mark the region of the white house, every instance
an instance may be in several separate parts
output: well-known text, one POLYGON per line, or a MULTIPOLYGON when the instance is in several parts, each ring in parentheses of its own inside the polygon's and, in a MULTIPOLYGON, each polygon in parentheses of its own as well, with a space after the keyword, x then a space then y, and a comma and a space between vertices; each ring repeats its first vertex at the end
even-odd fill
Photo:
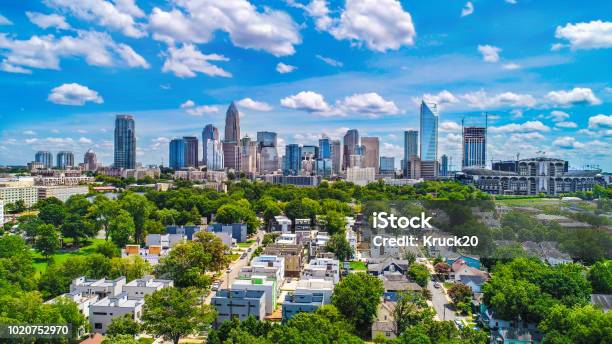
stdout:
POLYGON ((163 249, 169 249, 173 247, 179 243, 186 240, 185 236, 181 234, 148 234, 145 239, 145 243, 147 247, 154 245, 159 246, 163 249))
POLYGON ((123 286, 123 292, 128 294, 128 299, 144 299, 144 297, 164 288, 168 287, 172 287, 174 284, 172 280, 156 279, 153 276, 149 275, 139 279, 134 280, 128 283, 123 286))
POLYGON ((298 281, 297 286, 295 292, 297 294, 311 294, 318 293, 323 294, 324 298, 324 304, 328 304, 331 303, 331 297, 333 292, 334 286, 333 282, 329 280, 319 279, 302 279, 298 281))
POLYGON ((269 279, 265 276, 258 276, 254 275, 247 279, 239 279, 234 281, 230 288, 232 290, 248 290, 246 291, 259 290, 264 291, 265 298, 265 313, 269 314, 273 313, 276 307, 277 297, 277 281, 274 279, 269 279))
POLYGON ((307 279, 322 279, 331 281, 335 284, 339 282, 340 271, 339 266, 339 261, 335 259, 327 258, 315 258, 310 261, 304 268, 302 278, 307 279))
POLYGON ((128 298, 128 293, 119 293, 121 294, 106 297, 90 305, 89 312, 89 320, 94 332, 105 334, 113 318, 122 316, 126 314, 131 314, 132 319, 138 322, 142 314, 142 310, 144 303, 144 299, 132 300, 128 298))
POLYGON ((109 296, 113 296, 121 293, 123 287, 126 283, 126 278, 123 276, 113 280, 109 279, 87 279, 84 275, 73 280, 70 286, 70 293, 78 293, 91 295, 96 294, 100 299, 109 296))
POLYGON ((275 273, 279 286, 283 283, 285 274, 285 258, 280 256, 272 255, 259 255, 261 256, 254 257, 250 263, 251 267, 259 267, 276 268, 276 273, 275 273))

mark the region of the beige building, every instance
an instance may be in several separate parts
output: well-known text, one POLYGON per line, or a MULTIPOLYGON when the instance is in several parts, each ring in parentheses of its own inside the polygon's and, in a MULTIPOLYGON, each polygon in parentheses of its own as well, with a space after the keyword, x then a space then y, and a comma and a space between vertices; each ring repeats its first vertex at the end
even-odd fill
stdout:
POLYGON ((28 208, 35 204, 38 200, 38 189, 33 186, 14 186, 4 187, 0 186, 0 199, 3 200, 5 205, 14 204, 18 201, 22 200, 28 208))
POLYGON ((359 167, 349 167, 347 170, 347 174, 346 181, 351 182, 357 185, 364 186, 376 180, 376 173, 374 167, 367 167, 363 168, 359 167))
POLYGON ((371 167, 375 169, 375 173, 379 171, 379 166, 380 160, 379 162, 380 152, 380 143, 378 137, 361 137, 361 143, 364 148, 364 154, 363 167, 371 167))
POLYGON ((64 202, 69 198, 74 195, 85 195, 89 193, 89 186, 42 186, 38 188, 38 199, 44 199, 54 197, 64 202))

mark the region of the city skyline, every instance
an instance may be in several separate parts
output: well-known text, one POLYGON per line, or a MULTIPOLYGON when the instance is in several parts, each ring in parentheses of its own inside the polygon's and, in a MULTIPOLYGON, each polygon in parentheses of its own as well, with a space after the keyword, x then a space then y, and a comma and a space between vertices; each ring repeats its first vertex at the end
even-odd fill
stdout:
MULTIPOLYGON (((155 21, 155 14, 172 8, 163 2, 148 4, 135 2, 142 15, 118 8, 133 19, 132 29, 114 27, 110 24, 89 26, 93 23, 53 1, 43 4, 14 4, 3 7, 0 45, 1 65, 0 80, 5 87, 0 108, 0 165, 26 165, 37 151, 73 151, 77 162, 90 147, 96 151, 99 163, 110 165, 113 161, 113 117, 119 114, 132 114, 137 122, 137 161, 147 164, 168 164, 168 143, 173 137, 199 136, 206 123, 224 129, 225 108, 234 99, 240 113, 241 135, 253 138, 258 131, 276 131, 281 152, 287 143, 316 144, 323 133, 334 139, 342 138, 347 129, 358 129, 361 137, 380 136, 380 156, 394 156, 397 169, 403 156, 403 130, 419 128, 419 103, 421 99, 439 103, 439 157, 446 154, 458 169, 461 159, 461 118, 490 113, 487 161, 532 156, 543 150, 547 156, 568 159, 575 169, 587 164, 599 164, 605 171, 612 169, 610 154, 612 89, 606 76, 594 66, 603 66, 612 44, 604 38, 611 24, 599 16, 612 6, 605 3, 574 12, 571 1, 550 2, 474 3, 473 13, 460 17, 463 4, 453 2, 434 12, 427 4, 389 1, 389 15, 412 25, 410 32, 384 31, 381 35, 345 26, 339 15, 355 15, 345 2, 326 2, 333 27, 318 27, 322 22, 307 6, 311 1, 273 1, 270 6, 278 16, 266 16, 262 6, 249 5, 249 13, 266 24, 277 24, 281 14, 288 26, 278 27, 277 37, 255 37, 260 46, 248 40, 247 32, 230 32, 223 28, 212 28, 210 38, 182 36, 155 21), (109 60, 97 61, 83 50, 66 52, 60 41, 72 39, 81 47, 106 50, 109 60), (40 64, 25 65, 26 57, 40 58, 31 38, 47 39, 54 48, 40 64), (25 12, 62 15, 65 25, 55 23, 43 30, 25 12), (506 32, 518 10, 528 25, 506 32), (188 54, 202 55, 198 66, 179 64, 188 54), (105 36, 102 46, 94 44, 94 33, 105 36), (445 20, 444 29, 431 26, 436 20, 445 20), (580 41, 575 32, 581 32, 590 39, 580 41), (487 32, 473 29, 477 26, 487 26, 487 32), (161 36, 173 38, 172 46, 161 36)), ((180 13, 189 14, 193 9, 178 6, 180 13)), ((375 10, 368 13, 375 21, 375 10)))

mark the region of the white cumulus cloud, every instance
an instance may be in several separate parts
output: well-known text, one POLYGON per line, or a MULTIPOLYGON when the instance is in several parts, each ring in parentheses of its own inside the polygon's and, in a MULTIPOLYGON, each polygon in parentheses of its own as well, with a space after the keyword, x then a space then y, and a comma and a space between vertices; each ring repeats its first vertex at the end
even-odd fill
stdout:
POLYGON ((598 115, 590 117, 588 121, 588 127, 594 129, 612 129, 612 115, 610 115, 598 114, 598 115))
POLYGON ((268 111, 272 110, 272 109, 271 105, 267 104, 268 103, 256 101, 250 98, 245 98, 238 101, 237 104, 242 107, 253 110, 260 111, 268 111))
POLYGON ((516 133, 539 132, 546 132, 550 131, 550 128, 539 121, 529 121, 522 123, 512 123, 504 125, 497 127, 490 127, 489 130, 492 133, 498 133, 502 134, 509 133, 516 133))
POLYGON ((576 128, 578 127, 577 123, 570 121, 560 121, 562 122, 558 122, 554 125, 557 127, 564 128, 576 128))
POLYGON ((568 106, 580 104, 597 105, 602 103, 601 100, 596 97, 590 88, 578 88, 578 87, 568 91, 563 90, 557 91, 553 91, 549 92, 546 96, 549 100, 558 105, 563 106, 568 106))
POLYGON ((209 76, 231 77, 232 74, 221 68, 209 62, 212 61, 230 61, 227 57, 217 54, 202 54, 193 44, 185 44, 179 48, 172 46, 168 48, 165 61, 162 68, 162 72, 170 72, 179 77, 195 77, 198 72, 209 76))
MULTIPOLYGON (((600 20, 594 20, 590 22, 575 23, 577 24, 568 23, 564 26, 559 26, 556 28, 555 37, 559 39, 563 39, 569 41, 569 47, 574 50, 583 49, 589 49, 608 48, 612 47, 612 22, 604 22, 600 20)), ((553 50, 561 47, 564 45, 553 45, 553 50)))
POLYGON ((92 22, 112 30, 121 32, 128 37, 138 38, 146 36, 146 31, 143 29, 141 24, 136 23, 135 17, 139 17, 134 13, 143 15, 141 10, 136 11, 137 7, 132 0, 124 0, 112 2, 103 0, 45 0, 45 3, 52 8, 61 10, 70 13, 76 17, 87 21, 92 22), (118 7, 116 4, 122 4, 118 7))
POLYGON ((491 45, 478 45, 478 51, 482 54, 484 62, 489 62, 493 63, 498 62, 500 58, 499 55, 502 49, 491 45))
POLYGON ((48 96, 49 101, 57 104, 81 106, 87 102, 91 102, 99 104, 103 103, 103 99, 96 91, 92 90, 85 86, 75 83, 69 83, 71 84, 66 84, 53 88, 51 92, 48 96))
POLYGON ((35 12, 26 11, 26 15, 30 21, 41 28, 46 29, 52 27, 65 30, 70 28, 70 25, 65 21, 65 17, 57 14, 46 14, 35 12))
POLYGON ((325 98, 321 94, 311 91, 302 91, 298 93, 284 98, 280 102, 283 107, 291 109, 300 110, 316 113, 326 113, 331 109, 330 105, 326 102, 325 98))
POLYGON ((462 95, 461 98, 468 102, 468 106, 475 108, 484 109, 510 107, 532 107, 536 105, 537 101, 532 95, 526 94, 519 94, 511 92, 505 92, 494 95, 489 95, 484 90, 480 90, 462 95))
POLYGON ((14 23, 4 16, 0 14, 0 26, 3 25, 11 25, 14 23))
POLYGON ((52 35, 38 36, 33 36, 26 40, 17 40, 0 32, 0 54, 4 56, 2 63, 6 66, 4 70, 11 68, 15 70, 19 67, 24 70, 31 68, 60 70, 60 59, 68 57, 82 57, 89 65, 109 67, 118 66, 149 68, 149 64, 128 45, 121 43, 116 43, 108 34, 94 31, 77 31, 77 36, 65 36, 57 38, 52 35))
POLYGON ((570 117, 571 116, 567 113, 562 111, 554 110, 556 111, 552 111, 549 116, 546 117, 553 120, 552 121, 556 122, 560 122, 570 117))
POLYGON ((584 148, 585 146, 583 143, 579 142, 573 137, 567 136, 563 136, 565 137, 560 137, 554 140, 553 144, 563 149, 571 149, 584 148))
POLYGON ((186 113, 192 116, 202 116, 206 113, 215 113, 219 112, 219 108, 215 106, 203 105, 197 105, 193 100, 188 100, 180 105, 180 108, 185 110, 186 113))
POLYGON ((329 57, 327 57, 320 55, 316 55, 315 57, 320 60, 331 66, 336 67, 342 67, 343 65, 343 63, 342 62, 329 57))
POLYGON ((296 4, 294 0, 289 2, 294 6, 302 8, 315 19, 316 26, 318 30, 329 32, 336 40, 349 40, 353 44, 360 46, 362 45, 371 50, 382 52, 389 50, 396 50, 405 45, 413 45, 416 35, 415 27, 411 15, 403 9, 401 3, 396 0, 347 0, 339 17, 331 17, 327 2, 322 0, 313 0, 306 6, 296 4))
POLYGON ((378 94, 371 91, 370 93, 354 94, 343 99, 339 105, 343 109, 347 112, 361 113, 375 116, 382 114, 395 114, 399 113, 399 109, 393 101, 386 100, 378 94))
POLYGON ((155 7, 149 17, 148 27, 154 34, 154 38, 165 42, 206 43, 213 39, 215 32, 219 30, 228 33, 230 40, 235 46, 266 51, 276 56, 292 55, 296 52, 294 46, 301 43, 301 37, 299 33, 299 27, 287 13, 266 7, 261 11, 247 0, 220 1, 216 0, 171 0, 174 9, 168 11, 155 7))

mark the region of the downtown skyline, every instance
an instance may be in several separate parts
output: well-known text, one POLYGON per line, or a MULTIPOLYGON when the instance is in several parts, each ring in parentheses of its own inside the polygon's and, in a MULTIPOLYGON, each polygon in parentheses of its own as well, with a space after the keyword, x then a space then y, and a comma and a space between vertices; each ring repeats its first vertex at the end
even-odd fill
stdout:
MULTIPOLYGON (((241 136, 255 137, 257 131, 277 131, 280 149, 289 143, 317 144, 322 134, 338 140, 350 129, 358 129, 361 137, 380 136, 380 156, 394 156, 397 169, 403 156, 403 130, 419 128, 420 98, 439 103, 439 156, 448 155, 457 170, 461 160, 461 119, 466 117, 466 125, 481 125, 482 112, 490 112, 487 161, 532 156, 543 150, 547 156, 567 159, 576 169, 585 164, 599 164, 605 171, 612 169, 609 147, 612 140, 611 89, 609 78, 596 67, 603 66, 612 46, 609 37, 612 24, 600 16, 612 6, 607 3, 574 12, 570 1, 536 3, 529 1, 484 3, 473 1, 473 13, 461 16, 463 4, 453 1, 435 11, 425 4, 389 1, 388 14, 413 27, 374 33, 349 26, 339 18, 356 14, 352 4, 369 1, 312 2, 327 5, 332 24, 325 28, 325 16, 307 6, 311 1, 267 2, 275 15, 266 15, 263 6, 249 6, 249 13, 266 24, 283 20, 276 37, 248 36, 249 29, 211 28, 211 38, 180 35, 156 19, 173 8, 162 2, 151 5, 136 1, 137 9, 116 8, 134 21, 132 27, 119 28, 111 24, 95 25, 66 4, 72 1, 46 1, 48 5, 9 3, 0 9, 4 25, 0 26, 0 59, 2 63, 1 81, 5 89, 0 106, 0 165, 25 165, 38 150, 73 150, 77 161, 90 148, 96 151, 99 161, 109 166, 113 159, 113 125, 116 114, 132 114, 136 120, 137 160, 146 165, 168 163, 168 143, 173 137, 199 136, 206 123, 224 129, 225 108, 234 99, 240 112, 241 136), (122 60, 115 50, 108 64, 100 64, 79 52, 61 52, 60 38, 81 37, 80 45, 93 44, 83 37, 94 32, 106 34, 114 43, 104 48, 109 51, 124 43, 143 59, 122 60), (19 65, 19 52, 36 51, 30 40, 35 36, 57 47, 39 59, 54 57, 58 65, 40 63, 35 66, 19 65), (31 13, 55 14, 65 20, 42 30, 40 17, 31 13), (198 66, 179 64, 181 55, 198 52, 206 56, 198 66), (508 31, 513 15, 521 12, 521 24, 508 31), (576 38, 574 31, 586 32, 587 41, 576 38), (172 45, 159 36, 174 34, 172 45), (429 23, 434 21, 445 21, 439 28, 429 23), (487 33, 473 28, 485 25, 487 33)), ((195 9, 177 5, 177 9, 195 26, 195 9)), ((232 14, 230 5, 219 10, 232 14)), ((372 20, 381 13, 369 11, 372 20)))

